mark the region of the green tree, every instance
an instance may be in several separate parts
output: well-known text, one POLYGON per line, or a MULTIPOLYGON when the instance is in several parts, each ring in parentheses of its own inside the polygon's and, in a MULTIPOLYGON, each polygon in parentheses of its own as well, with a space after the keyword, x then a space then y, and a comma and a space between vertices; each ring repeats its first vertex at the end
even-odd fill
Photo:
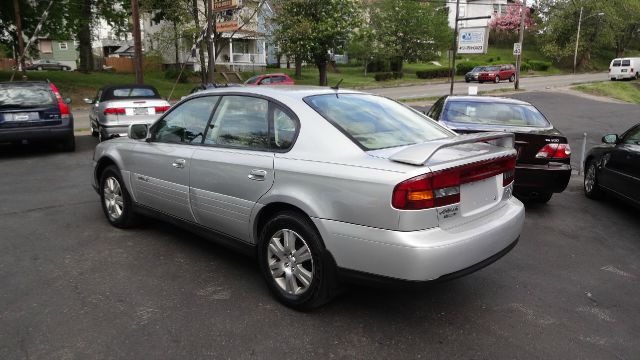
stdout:
POLYGON ((364 68, 364 76, 367 76, 367 69, 368 65, 371 61, 381 57, 384 51, 380 43, 375 37, 375 33, 371 27, 367 25, 357 30, 353 36, 347 48, 347 52, 350 58, 356 59, 362 61, 364 68))
POLYGON ((359 27, 361 20, 359 3, 355 0, 291 0, 284 3, 276 14, 274 20, 276 24, 276 38, 282 51, 287 54, 293 54, 297 61, 307 60, 314 63, 319 70, 319 85, 323 86, 327 84, 327 66, 330 60, 330 52, 341 52, 348 43, 354 28, 359 27))
POLYGON ((448 26, 448 12, 444 1, 439 2, 435 1, 425 2, 410 0, 381 0, 373 4, 370 14, 372 26, 375 32, 375 36, 384 47, 386 55, 395 65, 394 71, 402 71, 402 65, 404 61, 425 61, 434 59, 439 52, 447 48, 452 37, 452 32, 448 26))

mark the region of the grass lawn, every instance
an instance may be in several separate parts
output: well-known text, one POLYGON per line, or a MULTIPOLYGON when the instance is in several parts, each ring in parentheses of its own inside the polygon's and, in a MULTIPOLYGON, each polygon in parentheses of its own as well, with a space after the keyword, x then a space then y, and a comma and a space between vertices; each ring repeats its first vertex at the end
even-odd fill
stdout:
MULTIPOLYGON (((135 74, 96 72, 85 74, 73 71, 27 71, 28 80, 50 80, 59 90, 63 97, 71 97, 72 103, 75 107, 80 107, 84 106, 83 97, 93 98, 99 88, 106 85, 125 84, 131 84, 135 82, 135 74)), ((156 87, 162 97, 168 97, 174 84, 174 81, 166 79, 163 72, 147 72, 144 77, 145 83, 156 87)), ((178 83, 171 99, 178 99, 182 96, 186 95, 196 85, 188 83, 184 84, 178 83)), ((0 81, 8 81, 11 76, 11 72, 7 71, 0 71, 0 81)), ((16 74, 16 79, 20 80, 20 74, 16 74)))
POLYGON ((640 81, 610 81, 598 82, 574 86, 573 89, 589 94, 608 97, 632 103, 640 104, 640 81))

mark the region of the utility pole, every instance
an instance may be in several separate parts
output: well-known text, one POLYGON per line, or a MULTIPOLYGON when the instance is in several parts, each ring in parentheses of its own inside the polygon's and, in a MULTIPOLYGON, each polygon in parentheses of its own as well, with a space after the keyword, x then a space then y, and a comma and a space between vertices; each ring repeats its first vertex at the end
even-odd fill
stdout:
POLYGON ((144 84, 142 62, 142 54, 141 33, 140 26, 139 7, 138 0, 131 0, 132 12, 133 31, 134 43, 134 68, 136 79, 136 84, 144 84))
POLYGON ((525 25, 526 4, 526 0, 522 0, 521 13, 520 25, 519 36, 520 50, 520 54, 517 55, 516 60, 516 71, 515 90, 519 90, 519 86, 521 71, 520 69, 521 65, 522 54, 523 48, 523 44, 525 25))
POLYGON ((583 13, 583 7, 580 8, 580 9, 578 25, 577 30, 576 42, 574 54, 573 69, 573 74, 576 74, 577 62, 577 58, 579 42, 581 26, 582 17, 583 13))
POLYGON ((454 83, 455 80, 456 64, 457 48, 458 32, 459 10, 460 0, 456 0, 456 8, 455 19, 454 34, 452 54, 452 64, 450 74, 450 95, 453 95, 454 83))
POLYGON ((22 28, 21 18, 21 14, 18 0, 13 0, 14 11, 15 15, 16 28, 18 41, 18 54, 17 59, 18 61, 16 65, 19 71, 24 72, 25 65, 24 56, 24 42, 22 28))

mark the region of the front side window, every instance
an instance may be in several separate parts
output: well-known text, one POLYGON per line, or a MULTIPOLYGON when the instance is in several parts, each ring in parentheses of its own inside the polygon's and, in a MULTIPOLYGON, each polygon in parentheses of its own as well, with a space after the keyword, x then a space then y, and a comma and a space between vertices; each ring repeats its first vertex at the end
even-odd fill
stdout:
POLYGON ((261 76, 259 75, 255 76, 254 76, 245 81, 245 84, 254 84, 259 80, 261 76))
POLYGON ((267 77, 263 78, 260 82, 260 84, 265 85, 271 84, 272 82, 272 77, 267 77))
POLYGON ((153 126, 152 132, 154 141, 176 143, 197 144, 201 143, 205 133, 208 121, 215 106, 218 101, 219 97, 215 96, 205 96, 190 100, 178 106, 161 119, 153 126))
POLYGON ((353 141, 365 150, 373 150, 414 144, 447 137, 454 135, 440 125, 409 108, 394 101, 379 96, 359 94, 328 94, 305 97, 304 101, 312 108, 344 133, 353 141))
POLYGON ((205 144, 218 145, 229 147, 245 148, 262 150, 269 149, 269 128, 268 124, 269 112, 269 102, 264 99, 246 96, 224 96, 217 108, 210 126, 204 141, 205 144))
POLYGON ((536 108, 530 105, 467 101, 450 101, 447 104, 442 117, 445 122, 468 123, 490 125, 525 126, 528 127, 547 127, 551 125, 536 108))
POLYGON ((640 145, 640 126, 631 130, 626 134, 625 134, 623 139, 623 143, 628 144, 640 145))

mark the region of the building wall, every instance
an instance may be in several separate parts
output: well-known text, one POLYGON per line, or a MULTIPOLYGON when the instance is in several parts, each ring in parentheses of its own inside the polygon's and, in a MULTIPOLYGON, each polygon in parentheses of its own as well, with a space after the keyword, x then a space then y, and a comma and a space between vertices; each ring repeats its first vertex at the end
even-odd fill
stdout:
MULTIPOLYGON (((499 13, 503 11, 509 3, 514 1, 502 0, 460 0, 460 10, 459 17, 471 17, 493 15, 497 12, 499 13)), ((477 27, 488 26, 490 19, 481 19, 477 20, 473 20, 461 21, 459 24, 460 27, 477 27)), ((455 23, 456 3, 450 0, 447 4, 449 9, 448 18, 450 27, 454 29, 455 23)))

